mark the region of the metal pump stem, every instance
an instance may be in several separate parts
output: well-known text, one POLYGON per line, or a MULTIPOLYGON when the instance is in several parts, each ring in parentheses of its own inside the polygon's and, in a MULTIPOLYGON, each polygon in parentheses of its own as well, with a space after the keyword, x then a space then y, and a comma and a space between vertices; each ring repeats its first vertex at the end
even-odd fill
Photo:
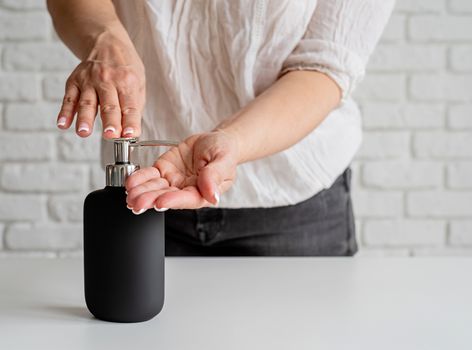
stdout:
POLYGON ((106 185, 114 187, 124 187, 126 178, 139 168, 139 164, 133 164, 130 159, 130 152, 132 147, 153 146, 175 146, 179 144, 179 141, 159 140, 152 140, 140 141, 136 138, 117 138, 111 140, 114 144, 114 155, 115 163, 106 165, 106 185))

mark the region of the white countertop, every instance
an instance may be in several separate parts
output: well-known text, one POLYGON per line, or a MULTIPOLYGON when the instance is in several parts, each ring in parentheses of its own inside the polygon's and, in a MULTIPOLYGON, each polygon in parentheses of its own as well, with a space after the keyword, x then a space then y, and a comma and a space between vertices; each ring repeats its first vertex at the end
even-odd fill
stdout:
POLYGON ((472 349, 472 258, 201 258, 167 258, 166 263, 166 301, 163 311, 151 321, 137 324, 116 324, 96 320, 88 313, 83 298, 82 259, 0 259, 0 349, 16 350, 35 349, 138 350, 223 349, 382 349, 453 349, 472 349))

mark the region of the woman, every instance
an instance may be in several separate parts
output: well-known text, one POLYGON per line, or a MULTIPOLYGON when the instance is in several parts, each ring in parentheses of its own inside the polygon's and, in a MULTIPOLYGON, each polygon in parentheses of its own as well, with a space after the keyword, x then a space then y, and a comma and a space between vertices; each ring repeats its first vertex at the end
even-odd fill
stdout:
POLYGON ((67 81, 63 104, 57 120, 58 128, 70 128, 76 114, 76 133, 82 137, 90 136, 98 109, 102 120, 104 138, 129 137, 177 139, 183 141, 158 157, 142 159, 140 164, 154 164, 135 173, 127 179, 127 205, 136 215, 153 208, 158 211, 166 211, 166 255, 352 255, 357 251, 349 189, 349 165, 361 140, 360 114, 350 95, 363 75, 367 61, 386 23, 393 6, 393 1, 363 0, 307 0, 299 1, 281 0, 189 1, 167 0, 116 1, 104 0, 48 0, 48 7, 59 36, 81 61, 67 81))

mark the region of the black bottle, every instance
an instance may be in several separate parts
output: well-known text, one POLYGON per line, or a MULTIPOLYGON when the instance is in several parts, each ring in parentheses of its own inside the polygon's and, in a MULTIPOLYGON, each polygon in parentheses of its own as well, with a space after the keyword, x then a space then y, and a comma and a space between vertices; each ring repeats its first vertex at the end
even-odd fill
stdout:
POLYGON ((140 167, 130 162, 130 148, 148 145, 175 145, 172 141, 151 141, 139 142, 135 139, 123 138, 125 139, 114 139, 115 164, 108 165, 106 171, 107 179, 106 188, 89 193, 84 202, 84 284, 86 304, 91 313, 98 319, 116 322, 141 322, 151 319, 161 311, 164 301, 164 214, 151 209, 137 216, 126 207, 126 195, 124 185, 127 176, 140 167))

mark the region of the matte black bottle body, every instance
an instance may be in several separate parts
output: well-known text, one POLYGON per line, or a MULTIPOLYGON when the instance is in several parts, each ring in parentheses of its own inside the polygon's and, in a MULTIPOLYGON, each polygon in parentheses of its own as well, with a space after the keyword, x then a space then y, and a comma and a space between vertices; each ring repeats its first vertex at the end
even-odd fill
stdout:
POLYGON ((164 297, 164 214, 151 210, 139 215, 133 214, 126 206, 126 196, 124 187, 114 187, 108 186, 103 189, 92 192, 86 198, 84 204, 84 272, 85 296, 87 307, 94 316, 103 320, 118 322, 140 322, 150 319, 159 313, 163 307, 164 297))

